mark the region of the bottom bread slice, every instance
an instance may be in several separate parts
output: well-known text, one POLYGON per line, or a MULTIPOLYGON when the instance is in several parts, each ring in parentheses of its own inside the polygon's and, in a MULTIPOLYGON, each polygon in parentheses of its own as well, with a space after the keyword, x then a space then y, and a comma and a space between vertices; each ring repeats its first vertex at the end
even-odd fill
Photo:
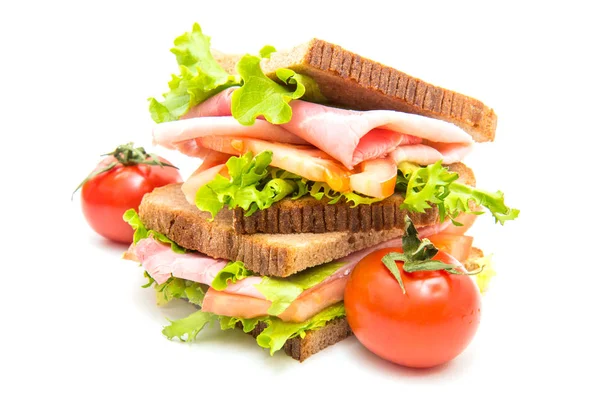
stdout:
MULTIPOLYGON (((352 335, 352 332, 346 318, 342 317, 328 322, 324 327, 314 330, 307 331, 304 338, 297 337, 287 340, 283 348, 286 354, 301 362, 309 357, 330 346, 352 335)), ((260 322, 255 329, 248 333, 256 338, 266 327, 266 323, 260 322)), ((241 324, 238 325, 241 329, 241 324)))

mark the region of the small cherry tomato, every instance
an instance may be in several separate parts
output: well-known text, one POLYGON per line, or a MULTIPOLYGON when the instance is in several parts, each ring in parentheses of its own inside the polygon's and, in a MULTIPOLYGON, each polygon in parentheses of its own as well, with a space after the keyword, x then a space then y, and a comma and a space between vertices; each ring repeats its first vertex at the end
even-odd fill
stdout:
POLYGON ((130 143, 118 147, 114 152, 110 153, 99 163, 95 169, 77 189, 81 188, 81 204, 83 213, 88 223, 94 231, 108 239, 123 243, 132 243, 133 230, 122 218, 125 211, 131 208, 138 209, 144 194, 151 192, 154 188, 183 181, 177 169, 165 159, 145 152, 143 148, 136 148, 130 143))

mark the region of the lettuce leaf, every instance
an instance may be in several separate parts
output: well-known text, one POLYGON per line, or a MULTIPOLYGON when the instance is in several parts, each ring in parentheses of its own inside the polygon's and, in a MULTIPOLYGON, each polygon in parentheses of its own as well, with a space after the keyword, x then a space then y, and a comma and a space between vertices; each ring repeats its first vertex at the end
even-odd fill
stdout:
POLYGON ((226 162, 230 178, 218 175, 210 182, 200 188, 196 194, 195 204, 200 210, 210 212, 213 219, 220 210, 226 206, 230 209, 240 207, 246 211, 244 215, 249 216, 258 210, 266 209, 276 202, 288 197, 296 199, 308 194, 320 201, 324 196, 330 199, 328 204, 334 204, 343 198, 352 203, 352 208, 361 204, 371 204, 382 199, 367 197, 352 192, 344 193, 337 192, 332 189, 326 183, 309 181, 299 176, 281 169, 269 166, 272 160, 272 152, 266 151, 254 156, 249 152, 239 157, 233 156, 226 162))
POLYGON ((162 306, 168 303, 174 298, 183 299, 199 306, 201 306, 206 290, 206 285, 183 279, 172 277, 162 284, 157 284, 155 280, 144 270, 144 275, 149 281, 141 287, 146 288, 153 286, 156 292, 156 300, 158 306, 162 306))
POLYGON ((345 316, 344 303, 340 302, 322 311, 305 322, 297 323, 284 322, 275 317, 268 318, 264 321, 268 326, 257 336, 256 341, 261 347, 270 349, 271 355, 282 348, 287 340, 299 336, 304 339, 308 330, 314 330, 325 326, 327 322, 337 318, 345 316))
POLYGON ((264 209, 289 195, 293 195, 300 189, 294 179, 270 179, 266 182, 261 181, 268 176, 270 171, 268 167, 272 159, 272 153, 267 151, 259 154, 255 157, 249 152, 239 157, 231 157, 226 163, 230 177, 229 179, 219 174, 210 182, 200 188, 196 194, 195 204, 200 210, 210 212, 213 219, 220 210, 226 205, 231 209, 240 207, 247 211, 245 215, 250 215, 259 209, 264 209))
POLYGON ((189 342, 193 341, 201 330, 208 324, 218 319, 218 316, 214 314, 201 311, 197 311, 186 317, 175 321, 169 320, 170 324, 163 329, 162 333, 169 339, 176 337, 181 341, 189 342))
POLYGON ((352 203, 351 207, 355 207, 361 204, 365 204, 368 205, 382 200, 384 199, 364 196, 353 192, 349 192, 341 193, 334 190, 326 183, 322 182, 311 182, 307 184, 309 187, 308 193, 317 200, 321 200, 324 196, 330 199, 327 204, 337 204, 343 197, 348 202, 352 203))
POLYGON ((286 278, 277 278, 263 277, 260 283, 255 286, 272 304, 268 311, 269 315, 278 315, 285 311, 296 298, 305 290, 317 285, 326 279, 344 265, 342 262, 331 262, 302 271, 286 278))
MULTIPOLYGON (((258 116, 263 116, 269 122, 275 124, 283 124, 289 122, 292 116, 292 110, 288 103, 292 100, 301 98, 308 92, 312 98, 324 101, 316 83, 310 77, 299 74, 289 69, 280 68, 276 71, 276 75, 283 85, 272 80, 264 74, 260 66, 261 58, 256 56, 244 55, 237 64, 236 68, 243 80, 243 85, 233 92, 231 107, 232 115, 243 125, 252 125, 258 116)), ((266 55, 270 56, 270 52, 261 51, 261 55, 266 55)))
POLYGON ((219 316, 220 326, 222 330, 234 329, 238 323, 242 323, 243 330, 246 334, 250 332, 256 327, 259 322, 267 319, 270 317, 260 317, 248 319, 233 317, 223 316, 219 316))
POLYGON ((216 275, 211 284, 211 287, 218 291, 224 290, 227 286, 247 277, 252 275, 252 272, 246 269, 243 262, 239 261, 234 262, 230 262, 220 271, 216 275))
POLYGON ((276 52, 276 48, 273 46, 269 45, 265 45, 259 52, 260 57, 269 59, 272 53, 276 52))
POLYGON ((205 290, 203 285, 199 283, 179 278, 171 277, 168 281, 160 285, 156 284, 154 287, 156 291, 157 304, 161 306, 166 304, 175 298, 187 300, 192 303, 201 306, 205 294, 205 290))
POLYGON ((203 34, 199 24, 195 23, 191 32, 187 32, 175 39, 171 52, 175 54, 179 67, 179 75, 173 75, 169 85, 169 91, 163 95, 164 100, 160 101, 151 97, 149 107, 153 120, 158 123, 176 120, 189 111, 191 108, 226 88, 240 84, 240 77, 228 74, 217 62, 210 51, 210 38, 203 34))
POLYGON ((130 224, 130 225, 134 230, 133 243, 136 244, 141 240, 151 237, 165 244, 170 245, 172 250, 177 253, 184 253, 187 251, 185 249, 174 242, 164 235, 156 231, 152 230, 148 230, 143 224, 137 213, 134 209, 129 209, 124 213, 123 218, 124 221, 130 224))
POLYGON ((493 215, 496 221, 503 225, 505 221, 513 220, 519 216, 519 210, 507 207, 504 202, 504 195, 500 190, 495 193, 488 192, 462 184, 456 181, 458 177, 457 173, 451 172, 438 161, 434 164, 424 167, 405 162, 398 165, 401 172, 398 176, 396 190, 406 194, 401 208, 417 212, 424 212, 434 204, 439 208, 441 222, 448 217, 453 220, 462 212, 471 213, 480 213, 471 210, 470 205, 484 207, 493 215))
POLYGON ((170 339, 177 338, 182 341, 190 342, 196 338, 198 334, 206 325, 218 320, 222 330, 234 329, 240 321, 246 334, 251 331, 262 321, 268 326, 257 336, 256 341, 261 347, 269 349, 271 355, 282 348, 287 340, 299 336, 304 339, 307 331, 320 328, 333 319, 345 316, 345 311, 342 301, 322 311, 305 322, 297 323, 284 322, 275 317, 268 317, 247 319, 223 316, 218 316, 214 314, 201 311, 196 312, 182 319, 175 321, 169 320, 170 324, 163 329, 163 334, 170 339))

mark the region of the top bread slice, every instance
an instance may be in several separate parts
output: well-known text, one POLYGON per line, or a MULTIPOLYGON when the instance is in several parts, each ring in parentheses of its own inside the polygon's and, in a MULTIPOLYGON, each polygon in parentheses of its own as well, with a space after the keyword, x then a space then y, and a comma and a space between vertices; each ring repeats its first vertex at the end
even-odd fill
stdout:
MULTIPOLYGON (((320 39, 313 39, 308 42, 286 51, 279 51, 272 54, 270 58, 262 61, 262 69, 270 78, 275 79, 275 71, 280 68, 287 68, 311 77, 316 81, 321 92, 332 105, 357 110, 394 110, 427 116, 455 124, 467 132, 478 142, 494 141, 497 122, 497 117, 493 110, 477 99, 443 88, 431 84, 393 68, 381 64, 351 52, 339 46, 320 39)), ((233 73, 240 55, 229 55, 214 51, 215 58, 228 72, 233 73)))
MULTIPOLYGON (((181 184, 173 184, 158 188, 145 195, 139 208, 139 216, 146 227, 163 234, 184 248, 198 251, 212 257, 244 262, 246 267, 257 274, 270 276, 285 277, 305 269, 341 258, 349 254, 378 244, 390 239, 400 237, 403 233, 404 226, 380 231, 354 232, 301 233, 297 234, 239 234, 234 231, 230 211, 220 212, 213 221, 209 220, 210 214, 199 210, 196 206, 188 203, 181 189, 181 184)), ((427 212, 436 214, 437 210, 433 208, 427 212)))

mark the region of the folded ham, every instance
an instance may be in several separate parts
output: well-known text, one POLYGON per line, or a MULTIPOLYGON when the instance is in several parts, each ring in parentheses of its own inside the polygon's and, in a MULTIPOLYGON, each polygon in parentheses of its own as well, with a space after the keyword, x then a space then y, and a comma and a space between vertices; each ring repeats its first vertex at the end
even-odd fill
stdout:
POLYGON ((426 165, 439 160, 448 163, 456 161, 454 151, 452 156, 448 155, 449 149, 439 144, 459 145, 463 156, 473 143, 472 137, 455 125, 439 120, 413 114, 386 110, 356 111, 341 109, 299 100, 291 101, 292 115, 291 121, 282 125, 273 125, 259 118, 252 126, 241 125, 230 115, 231 93, 236 88, 229 88, 195 107, 181 120, 156 125, 153 133, 155 142, 168 148, 180 148, 182 143, 194 139, 213 136, 230 136, 245 137, 291 144, 311 144, 328 154, 349 169, 366 160, 379 158, 405 146, 419 145, 435 149, 419 159, 419 153, 414 151, 404 159, 426 165))
MULTIPOLYGON (((126 258, 139 261, 150 276, 159 284, 165 283, 171 276, 192 281, 210 286, 217 275, 227 264, 225 260, 212 258, 197 252, 178 253, 172 252, 171 247, 148 237, 131 246, 126 258)), ((336 261, 341 265, 335 272, 318 284, 303 291, 278 317, 284 321, 303 322, 329 306, 342 301, 347 280, 357 263, 368 254, 379 249, 391 247, 401 247, 402 243, 401 239, 397 238, 351 254, 336 261)), ((263 279, 258 276, 250 276, 229 285, 221 292, 209 287, 202 305, 204 311, 226 316, 245 318, 253 318, 267 315, 271 303, 256 287, 263 279)), ((442 232, 449 226, 449 222, 418 229, 422 237, 442 232)))

